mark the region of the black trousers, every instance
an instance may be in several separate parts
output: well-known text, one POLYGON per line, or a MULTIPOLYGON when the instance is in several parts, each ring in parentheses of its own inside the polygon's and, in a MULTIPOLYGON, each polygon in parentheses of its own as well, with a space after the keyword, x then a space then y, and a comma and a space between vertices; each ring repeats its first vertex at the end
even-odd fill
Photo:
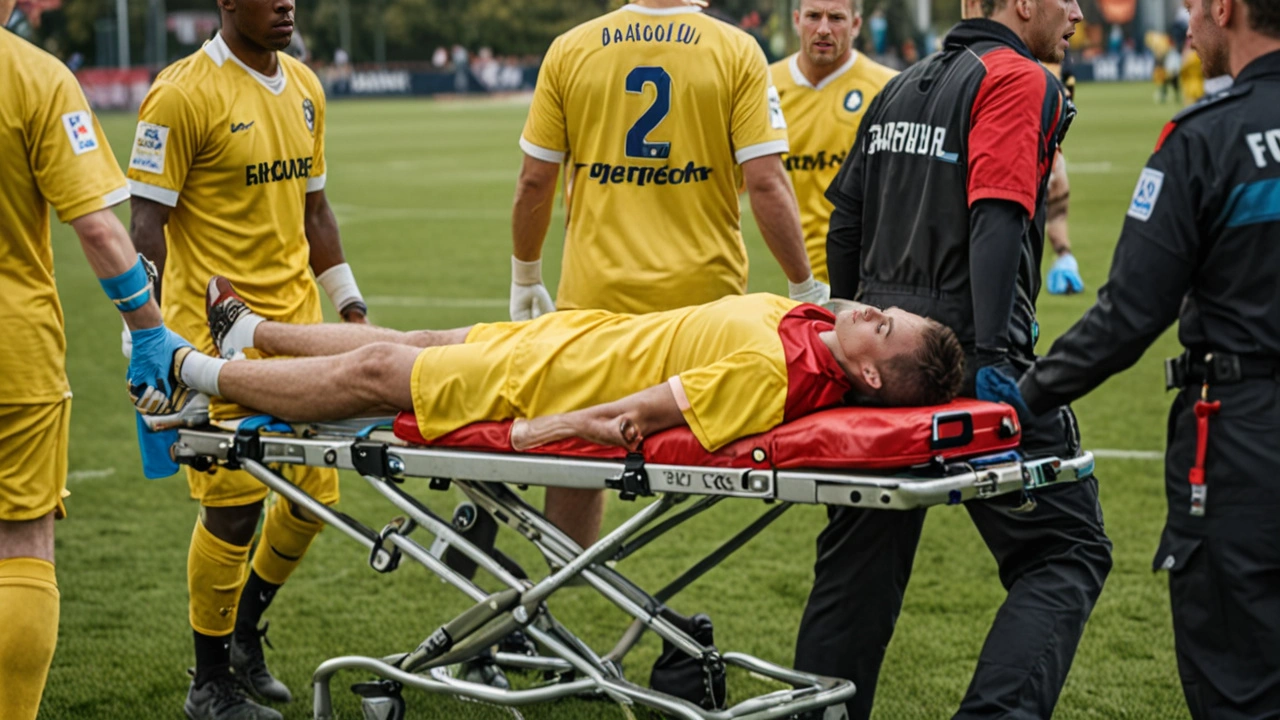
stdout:
MULTIPOLYGON (((1037 491, 1035 509, 1024 511, 1019 493, 964 505, 998 564, 1001 582, 1008 592, 984 644, 976 670, 956 717, 1050 718, 1085 625, 1111 566, 1111 544, 1104 532, 1096 479, 1037 491)), ((900 610, 925 516, 924 510, 902 512, 830 507, 828 525, 818 537, 814 585, 800 625, 795 665, 799 670, 852 679, 858 690, 847 706, 850 719, 869 718, 880 668, 900 610)), ((1072 456, 1078 449, 1078 435, 1071 410, 1064 408, 1038 419, 1033 427, 1024 428, 1024 451, 1031 455, 1072 456)))
POLYGON ((1191 517, 1188 472, 1195 460, 1196 422, 1192 411, 1200 388, 1181 391, 1170 412, 1166 461, 1167 522, 1152 566, 1168 572, 1178 670, 1191 715, 1197 720, 1280 719, 1280 384, 1266 379, 1210 388, 1210 399, 1223 402, 1219 414, 1211 418, 1206 463, 1207 502, 1205 516, 1191 517))

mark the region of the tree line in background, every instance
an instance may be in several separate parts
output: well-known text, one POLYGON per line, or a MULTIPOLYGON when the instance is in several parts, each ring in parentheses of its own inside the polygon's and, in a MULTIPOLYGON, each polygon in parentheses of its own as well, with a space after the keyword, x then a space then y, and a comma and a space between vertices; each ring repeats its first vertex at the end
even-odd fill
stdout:
MULTIPOLYGON (((421 62, 429 59, 436 48, 460 45, 473 52, 485 46, 497 55, 526 56, 543 54, 554 37, 577 24, 622 5, 621 0, 297 0, 297 25, 313 58, 328 63, 343 44, 353 62, 421 62)), ((61 9, 45 12, 34 24, 33 41, 65 59, 77 54, 89 64, 104 62, 104 47, 115 58, 117 0, 63 0, 61 9)), ((788 10, 796 0, 711 0, 710 12, 755 34, 771 58, 795 48, 788 10)), ((161 53, 154 46, 157 7, 168 13, 199 12, 217 14, 214 0, 127 0, 130 35, 130 58, 134 64, 155 63, 161 53)), ((913 34, 911 0, 866 0, 865 15, 878 8, 889 21, 891 40, 895 45, 913 34)), ((180 43, 172 32, 167 33, 162 55, 170 62, 194 50, 196 45, 180 43)), ((935 12, 958 16, 955 0, 932 0, 935 12)))

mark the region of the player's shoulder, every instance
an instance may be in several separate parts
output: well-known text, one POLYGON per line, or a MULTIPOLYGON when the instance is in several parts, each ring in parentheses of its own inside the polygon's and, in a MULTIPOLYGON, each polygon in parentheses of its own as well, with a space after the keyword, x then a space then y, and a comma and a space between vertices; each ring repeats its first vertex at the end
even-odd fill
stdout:
POLYGON ((1248 83, 1234 85, 1211 95, 1205 97, 1180 111, 1171 119, 1171 123, 1191 126, 1214 123, 1226 116, 1230 116, 1238 110, 1239 106, 1253 95, 1253 85, 1248 83))
POLYGON ((48 92, 65 83, 75 84, 76 80, 72 72, 56 57, 15 34, 8 32, 0 32, 0 63, 10 69, 6 73, 12 72, 11 78, 37 92, 48 92))
POLYGON ((308 65, 286 53, 281 52, 277 54, 282 67, 290 77, 297 79, 309 93, 323 95, 323 86, 315 72, 308 65))
POLYGON ((859 53, 852 69, 853 76, 857 79, 880 88, 887 84, 890 80, 898 74, 897 70, 877 62, 864 54, 859 53))
POLYGON ((769 70, 772 82, 779 92, 792 88, 796 85, 793 75, 792 68, 792 63, 795 59, 795 55, 790 55, 769 65, 769 70))
POLYGON ((981 55, 981 59, 988 79, 1010 82, 1029 82, 1038 84, 1057 81, 1056 76, 1040 62, 1006 45, 1001 45, 981 55))
POLYGON ((209 55, 203 47, 169 65, 158 73, 144 103, 182 101, 197 104, 201 98, 217 91, 218 84, 215 77, 218 65, 209 55))

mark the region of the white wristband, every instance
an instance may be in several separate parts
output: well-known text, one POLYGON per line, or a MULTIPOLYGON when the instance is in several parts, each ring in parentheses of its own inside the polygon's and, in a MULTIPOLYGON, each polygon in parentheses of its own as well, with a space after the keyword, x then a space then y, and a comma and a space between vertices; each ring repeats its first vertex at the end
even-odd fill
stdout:
POLYGON ((514 284, 524 286, 542 284, 541 263, 541 259, 525 262, 512 255, 512 280, 514 284))
POLYGON ((349 263, 341 263, 330 268, 316 277, 318 283, 325 291, 336 309, 340 312, 354 301, 364 303, 349 263))
POLYGON ((788 287, 789 297, 794 298, 802 294, 812 291, 816 287, 817 282, 812 273, 807 279, 799 283, 794 283, 788 280, 788 287))

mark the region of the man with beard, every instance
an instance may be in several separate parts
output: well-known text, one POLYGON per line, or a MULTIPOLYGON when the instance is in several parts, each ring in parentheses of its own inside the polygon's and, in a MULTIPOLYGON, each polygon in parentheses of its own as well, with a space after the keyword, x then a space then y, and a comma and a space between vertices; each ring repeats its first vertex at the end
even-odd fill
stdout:
MULTIPOLYGON (((948 34, 943 50, 892 79, 870 105, 853 149, 827 194, 833 205, 826 251, 833 296, 898 306, 939 321, 955 330, 968 356, 967 392, 983 399, 1004 399, 1033 361, 1047 182, 1055 152, 1074 112, 1058 80, 1041 63, 1060 62, 1081 13, 1075 0, 981 0, 981 17, 965 20, 948 34)), ((1103 529, 1095 479, 1022 497, 967 503, 967 510, 997 562, 1007 596, 988 635, 971 683, 955 717, 1051 717, 1085 624, 1111 566, 1111 545, 1103 529)), ((832 507, 828 526, 819 537, 814 586, 799 629, 796 668, 854 680, 860 690, 847 708, 854 719, 870 716, 878 672, 901 607, 926 511, 894 513, 832 507)), ((1029 456, 1075 456, 1080 446, 1074 416, 1067 407, 1054 407, 1040 416, 1023 416, 1022 451, 1029 456)))
POLYGON ((1274 473, 1280 453, 1274 439, 1280 423, 1280 246, 1280 53, 1280 0, 1188 0, 1190 42, 1201 58, 1206 76, 1234 75, 1234 86, 1183 111, 1165 127, 1134 191, 1107 283, 1100 289, 1097 302, 1018 383, 1032 413, 1079 398, 1134 362, 1176 319, 1185 353, 1166 362, 1166 386, 1179 391, 1169 414, 1166 459, 1167 520, 1152 568, 1168 570, 1178 671, 1193 719, 1274 717, 1280 700, 1280 488, 1274 473))

